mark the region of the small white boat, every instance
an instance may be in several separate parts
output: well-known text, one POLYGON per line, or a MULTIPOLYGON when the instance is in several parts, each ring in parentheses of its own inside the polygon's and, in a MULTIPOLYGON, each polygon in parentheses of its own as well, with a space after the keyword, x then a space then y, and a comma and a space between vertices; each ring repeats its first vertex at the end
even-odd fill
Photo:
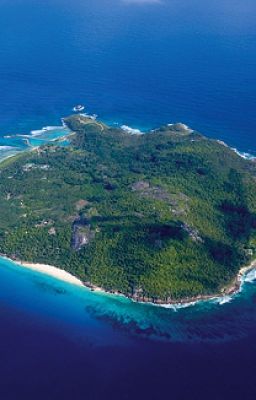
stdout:
POLYGON ((78 112, 79 112, 83 111, 85 107, 84 106, 79 104, 80 105, 76 105, 73 109, 73 111, 78 112))

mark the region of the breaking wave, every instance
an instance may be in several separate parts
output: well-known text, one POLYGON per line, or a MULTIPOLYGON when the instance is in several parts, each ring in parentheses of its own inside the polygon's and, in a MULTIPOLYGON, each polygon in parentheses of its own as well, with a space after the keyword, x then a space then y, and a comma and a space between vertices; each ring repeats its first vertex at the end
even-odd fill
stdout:
POLYGON ((123 125, 122 124, 121 129, 131 134, 142 134, 143 132, 138 129, 129 127, 128 125, 123 125))
POLYGON ((183 123, 179 123, 175 124, 173 123, 169 123, 168 126, 170 127, 176 125, 177 125, 182 129, 185 131, 188 131, 186 132, 191 133, 195 131, 192 129, 187 125, 183 123))
MULTIPOLYGON (((48 126, 41 128, 43 129, 37 130, 33 130, 30 132, 31 136, 39 136, 44 134, 45 133, 50 131, 61 130, 67 127, 63 125, 65 124, 62 125, 60 126, 48 126)), ((23 136, 25 136, 24 134, 23 136)))
POLYGON ((253 155, 247 152, 241 152, 235 148, 231 148, 235 153, 244 159, 249 160, 256 160, 256 156, 253 155))
POLYGON ((17 149, 17 148, 13 146, 1 145, 0 147, 0 151, 13 150, 17 149))

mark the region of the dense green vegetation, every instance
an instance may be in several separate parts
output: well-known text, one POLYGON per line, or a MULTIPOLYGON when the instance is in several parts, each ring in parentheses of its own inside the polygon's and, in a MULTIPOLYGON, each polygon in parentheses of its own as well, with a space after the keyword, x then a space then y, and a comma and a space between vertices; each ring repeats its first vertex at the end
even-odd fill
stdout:
POLYGON ((243 159, 221 143, 206 138, 195 132, 190 132, 181 124, 163 127, 144 135, 133 135, 118 129, 110 128, 102 124, 80 116, 72 116, 65 121, 74 132, 70 147, 46 146, 38 150, 17 156, 0 165, 0 251, 15 258, 55 265, 65 269, 86 281, 112 291, 118 291, 141 298, 168 301, 196 295, 216 293, 231 282, 241 266, 249 262, 256 250, 256 167, 254 163, 243 159))

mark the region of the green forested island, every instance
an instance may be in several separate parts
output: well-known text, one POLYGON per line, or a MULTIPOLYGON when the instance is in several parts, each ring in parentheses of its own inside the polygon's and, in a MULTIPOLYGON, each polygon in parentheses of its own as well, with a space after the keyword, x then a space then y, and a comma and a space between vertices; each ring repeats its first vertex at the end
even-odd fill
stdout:
POLYGON ((222 143, 205 137, 181 124, 166 125, 142 135, 126 132, 120 128, 109 127, 102 123, 83 116, 79 115, 66 118, 65 122, 74 133, 69 137, 70 146, 47 145, 6 160, 0 164, 0 252, 14 259, 50 264, 65 269, 80 278, 85 284, 98 286, 112 292, 119 292, 135 299, 159 302, 170 302, 197 296, 206 296, 227 291, 242 266, 249 263, 256 253, 256 164, 242 158, 222 143))

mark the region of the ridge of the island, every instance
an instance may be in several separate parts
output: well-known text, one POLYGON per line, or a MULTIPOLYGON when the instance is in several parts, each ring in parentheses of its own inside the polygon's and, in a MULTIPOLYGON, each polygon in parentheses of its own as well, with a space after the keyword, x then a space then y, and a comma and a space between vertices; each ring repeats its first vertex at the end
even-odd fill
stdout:
POLYGON ((240 268, 250 264, 256 254, 256 162, 243 159, 222 142, 207 138, 181 124, 166 125, 144 134, 135 134, 120 128, 114 128, 80 114, 63 119, 71 131, 69 146, 62 147, 54 143, 12 157, 0 164, 0 252, 11 259, 52 265, 70 272, 91 288, 99 287, 109 292, 120 293, 135 300, 158 303, 184 302, 233 292, 238 288, 240 268))

